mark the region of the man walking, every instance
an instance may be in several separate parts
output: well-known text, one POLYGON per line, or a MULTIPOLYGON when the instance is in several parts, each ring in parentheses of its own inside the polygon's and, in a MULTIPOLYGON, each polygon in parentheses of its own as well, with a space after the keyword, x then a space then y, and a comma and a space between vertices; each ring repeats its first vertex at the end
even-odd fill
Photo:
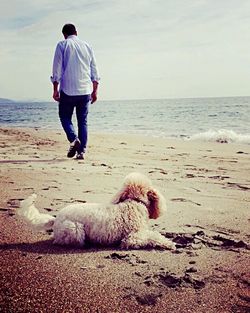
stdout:
POLYGON ((53 64, 53 73, 51 79, 53 86, 53 99, 59 102, 59 117, 63 128, 70 143, 70 147, 67 155, 70 159, 76 155, 76 159, 84 159, 84 154, 86 149, 88 136, 87 123, 88 108, 89 102, 94 103, 97 99, 97 92, 99 77, 94 54, 92 49, 88 44, 77 37, 77 32, 75 26, 72 24, 65 24, 62 30, 65 40, 59 42, 56 47, 53 64), (75 107, 78 127, 78 134, 77 136, 72 121, 72 117, 75 107))

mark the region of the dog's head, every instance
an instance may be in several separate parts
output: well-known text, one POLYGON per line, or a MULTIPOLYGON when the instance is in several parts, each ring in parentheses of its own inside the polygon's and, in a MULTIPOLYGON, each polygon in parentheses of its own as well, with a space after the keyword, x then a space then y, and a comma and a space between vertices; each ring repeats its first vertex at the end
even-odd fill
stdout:
POLYGON ((156 219, 166 211, 166 205, 165 200, 162 194, 158 190, 154 188, 151 181, 145 176, 139 173, 133 172, 126 176, 124 182, 122 189, 117 193, 112 202, 113 204, 117 204, 124 201, 129 200, 134 200, 142 203, 147 207, 150 220, 151 219, 156 219))

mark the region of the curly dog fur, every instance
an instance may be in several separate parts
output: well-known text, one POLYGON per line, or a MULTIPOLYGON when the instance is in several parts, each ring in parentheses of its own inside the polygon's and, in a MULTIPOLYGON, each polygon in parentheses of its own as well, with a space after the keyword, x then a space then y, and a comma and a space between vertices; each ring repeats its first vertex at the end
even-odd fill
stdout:
POLYGON ((130 173, 125 179, 121 190, 117 193, 109 204, 90 203, 72 204, 65 207, 60 211, 56 217, 46 214, 40 213, 34 205, 36 197, 35 193, 27 199, 22 201, 18 213, 39 230, 45 230, 52 229, 53 233, 54 243, 62 245, 75 245, 84 246, 86 242, 101 244, 103 246, 117 244, 123 249, 156 248, 174 249, 175 247, 173 243, 158 232, 149 228, 149 219, 156 219, 166 211, 165 199, 159 191, 154 188, 150 180, 145 176, 139 173, 130 173))

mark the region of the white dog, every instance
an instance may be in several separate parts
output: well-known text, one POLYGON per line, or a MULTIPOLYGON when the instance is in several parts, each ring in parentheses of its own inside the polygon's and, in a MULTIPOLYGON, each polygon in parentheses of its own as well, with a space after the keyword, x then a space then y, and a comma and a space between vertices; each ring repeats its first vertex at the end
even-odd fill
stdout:
POLYGON ((67 206, 60 211, 56 217, 46 214, 40 213, 34 205, 36 194, 32 195, 21 203, 18 213, 39 230, 53 230, 54 243, 62 245, 75 245, 84 246, 86 242, 108 245, 119 244, 121 248, 127 249, 132 248, 136 249, 143 248, 156 248, 175 249, 174 243, 160 234, 159 232, 151 230, 148 224, 149 219, 156 219, 166 211, 165 198, 152 185, 151 181, 143 175, 138 173, 131 173, 126 177, 122 188, 110 203, 106 205, 97 203, 73 204, 67 206))

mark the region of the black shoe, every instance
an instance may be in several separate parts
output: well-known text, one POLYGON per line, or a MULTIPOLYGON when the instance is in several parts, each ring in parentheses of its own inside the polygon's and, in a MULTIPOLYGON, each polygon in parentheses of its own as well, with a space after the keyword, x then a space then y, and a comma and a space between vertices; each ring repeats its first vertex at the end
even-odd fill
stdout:
POLYGON ((81 160, 85 159, 84 158, 84 153, 82 152, 79 153, 79 151, 76 156, 76 159, 81 160))
POLYGON ((80 147, 80 142, 78 138, 74 140, 71 144, 67 154, 67 157, 70 158, 74 157, 77 151, 80 147))

